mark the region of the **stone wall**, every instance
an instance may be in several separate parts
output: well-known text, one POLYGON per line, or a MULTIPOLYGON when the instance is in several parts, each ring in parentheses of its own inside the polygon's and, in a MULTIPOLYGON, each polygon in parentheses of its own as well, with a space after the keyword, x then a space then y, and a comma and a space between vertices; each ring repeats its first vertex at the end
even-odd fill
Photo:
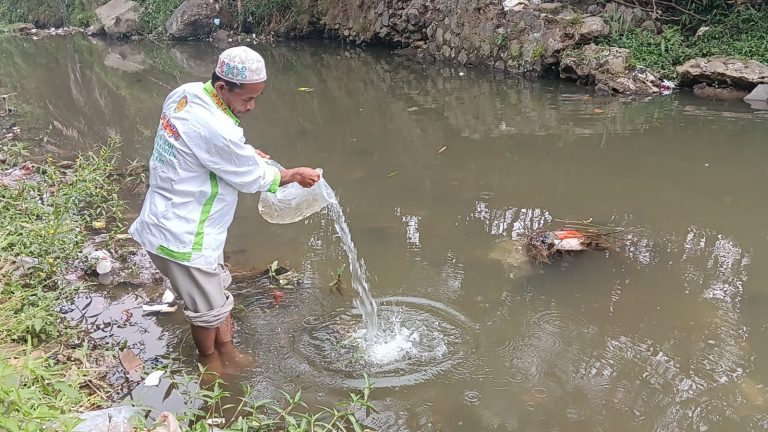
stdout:
POLYGON ((376 42, 396 46, 424 61, 449 61, 463 65, 488 66, 516 73, 534 72, 539 74, 556 76, 560 53, 574 45, 590 43, 594 38, 608 33, 608 27, 602 18, 573 10, 560 3, 544 3, 530 6, 523 0, 512 7, 511 0, 506 0, 506 5, 500 0, 371 0, 353 1, 345 0, 333 2, 320 0, 318 4, 318 25, 331 37, 338 37, 356 43, 376 42))

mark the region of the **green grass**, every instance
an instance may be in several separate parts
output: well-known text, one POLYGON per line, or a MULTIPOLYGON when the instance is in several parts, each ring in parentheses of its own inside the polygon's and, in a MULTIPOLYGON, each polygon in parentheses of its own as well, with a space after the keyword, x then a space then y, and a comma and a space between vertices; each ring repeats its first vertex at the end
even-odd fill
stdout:
POLYGON ((287 23, 295 22, 300 12, 300 5, 298 0, 243 0, 242 4, 243 6, 242 13, 238 16, 235 12, 235 29, 239 26, 242 30, 259 35, 264 34, 287 23))
POLYGON ((138 3, 143 7, 139 19, 139 31, 141 34, 153 37, 160 37, 166 35, 165 25, 175 10, 184 0, 138 0, 138 3))
MULTIPOLYGON (((117 196, 120 185, 112 173, 116 166, 119 138, 112 138, 106 145, 78 158, 70 172, 65 172, 50 158, 42 162, 35 170, 40 180, 19 182, 15 187, 0 187, 0 275, 2 300, 0 304, 0 341, 31 342, 34 346, 61 335, 60 318, 54 306, 64 300, 71 290, 63 278, 68 268, 82 259, 81 254, 87 231, 94 221, 106 220, 116 230, 122 226, 123 203, 117 196), (20 270, 21 261, 29 264, 25 271, 20 270)), ((17 164, 25 157, 26 151, 23 144, 5 141, 0 150, 9 153, 8 162, 17 164)), ((12 168, 4 165, 3 170, 12 168)))
POLYGON ((726 15, 722 15, 713 22, 708 24, 710 28, 698 37, 680 30, 679 26, 665 26, 661 35, 656 35, 642 29, 623 29, 597 41, 600 45, 627 48, 631 52, 630 66, 643 66, 653 71, 662 78, 675 78, 675 67, 695 57, 722 56, 756 60, 768 64, 768 9, 740 8, 726 15))

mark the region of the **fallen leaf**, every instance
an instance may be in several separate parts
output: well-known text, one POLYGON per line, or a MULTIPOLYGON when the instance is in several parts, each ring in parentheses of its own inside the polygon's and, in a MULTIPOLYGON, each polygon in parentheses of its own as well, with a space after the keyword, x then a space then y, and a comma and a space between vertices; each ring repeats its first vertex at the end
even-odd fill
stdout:
POLYGON ((438 154, 441 153, 447 149, 447 146, 443 146, 439 151, 438 149, 438 154))
POLYGON ((98 221, 94 221, 92 225, 94 229, 102 229, 106 227, 106 222, 102 220, 96 220, 98 221))
POLYGON ((593 110, 593 112, 598 113, 603 113, 604 111, 604 110, 597 108, 593 110))
POLYGON ((396 175, 400 172, 398 171, 393 171, 388 174, 387 173, 387 177, 391 177, 396 175))
POLYGON ((121 364, 125 369, 129 377, 132 381, 136 381, 140 380, 141 376, 141 372, 144 364, 142 360, 138 358, 132 350, 128 349, 119 352, 119 359, 121 364))

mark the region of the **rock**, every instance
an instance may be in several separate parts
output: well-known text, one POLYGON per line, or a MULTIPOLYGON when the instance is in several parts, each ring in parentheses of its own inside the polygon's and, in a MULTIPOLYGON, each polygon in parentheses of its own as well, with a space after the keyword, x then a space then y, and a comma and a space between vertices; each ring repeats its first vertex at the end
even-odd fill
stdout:
POLYGON ((760 84, 750 93, 746 96, 744 98, 745 101, 752 100, 766 102, 768 101, 768 84, 760 84))
POLYGON ((584 85, 593 85, 600 89, 623 94, 650 94, 659 92, 660 81, 647 71, 643 69, 628 70, 629 49, 610 47, 601 47, 591 44, 578 49, 566 51, 560 57, 560 77, 564 79, 572 79, 584 85))
POLYGON ((220 19, 220 25, 226 25, 229 20, 229 14, 224 0, 185 0, 174 12, 165 25, 167 31, 173 38, 180 39, 191 39, 209 35, 216 26, 214 22, 216 18, 220 19))
POLYGON ((599 15, 602 11, 599 5, 595 4, 592 4, 587 8, 586 13, 589 15, 599 15))
POLYGON ((466 50, 462 50, 459 54, 457 58, 457 60, 462 66, 466 64, 468 59, 468 57, 466 53, 466 50))
POLYGON ((534 7, 535 9, 541 12, 551 14, 555 14, 561 11, 563 7, 562 3, 542 3, 534 7))
POLYGON ((757 109, 768 110, 768 85, 764 84, 760 84, 748 95, 744 99, 744 101, 750 104, 753 109, 757 109))
POLYGON ((587 43, 598 37, 609 35, 609 28, 602 18, 597 16, 590 16, 585 18, 578 30, 579 42, 583 43, 587 43))
POLYGON ((26 33, 30 32, 36 28, 33 24, 29 23, 21 23, 14 26, 14 30, 17 32, 22 33, 26 33))
POLYGON ((410 24, 414 26, 420 22, 420 18, 419 11, 415 9, 411 9, 406 12, 407 18, 410 24))
POLYGON ((656 23, 652 20, 645 20, 640 26, 640 28, 648 31, 652 33, 652 34, 656 34, 658 33, 658 29, 656 23))
POLYGON ((85 32, 86 35, 92 37, 100 36, 105 34, 105 29, 103 25, 99 24, 96 25, 92 26, 91 26, 86 29, 85 32))
POLYGON ((720 57, 712 57, 708 58, 698 58, 690 60, 677 68, 680 85, 690 87, 699 83, 714 84, 722 86, 730 86, 738 89, 749 90, 759 84, 768 84, 768 67, 757 61, 749 61, 720 57))
POLYGON ((211 40, 214 46, 220 49, 225 49, 235 45, 237 42, 233 42, 232 33, 226 30, 218 30, 211 36, 211 40))
POLYGON ((703 83, 699 83, 693 86, 693 93, 697 96, 708 99, 715 100, 739 100, 744 99, 747 95, 746 91, 735 89, 731 87, 721 88, 713 87, 703 83))
POLYGON ((106 33, 111 37, 121 37, 133 35, 138 31, 138 20, 141 9, 139 4, 130 0, 111 0, 111 1, 96 9, 95 13, 106 33))

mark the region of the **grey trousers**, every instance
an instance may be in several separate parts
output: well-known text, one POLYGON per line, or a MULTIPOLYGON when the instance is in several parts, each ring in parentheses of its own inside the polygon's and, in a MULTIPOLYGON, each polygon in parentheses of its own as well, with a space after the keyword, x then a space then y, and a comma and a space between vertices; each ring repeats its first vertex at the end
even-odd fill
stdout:
POLYGON ((152 253, 148 251, 148 255, 160 273, 169 279, 174 293, 184 301, 185 307, 184 313, 190 324, 202 327, 214 328, 221 324, 227 317, 233 307, 233 298, 226 288, 231 284, 231 276, 228 270, 221 263, 217 269, 205 269, 188 266, 152 253))

